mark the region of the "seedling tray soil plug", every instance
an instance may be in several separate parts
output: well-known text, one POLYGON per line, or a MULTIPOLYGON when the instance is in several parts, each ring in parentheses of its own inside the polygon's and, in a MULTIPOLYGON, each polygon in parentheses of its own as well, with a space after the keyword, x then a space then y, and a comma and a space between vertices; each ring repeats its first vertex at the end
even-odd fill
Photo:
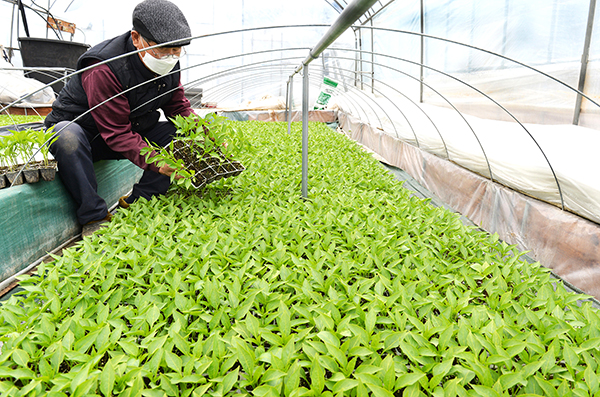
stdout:
POLYGON ((524 262, 515 248, 461 223, 458 215, 416 198, 355 144, 322 124, 310 124, 309 198, 301 199, 301 125, 294 123, 290 136, 284 123, 247 122, 236 124, 239 133, 227 139, 244 147, 237 156, 247 169, 236 178, 221 179, 206 186, 201 196, 175 186, 168 195, 149 201, 140 200, 126 210, 119 210, 106 228, 38 268, 37 274, 21 278, 24 292, 15 294, 0 309, 0 396, 382 396, 593 396, 599 393, 600 328, 598 312, 584 296, 568 292, 539 265, 524 262))
POLYGON ((176 139, 173 143, 173 155, 176 160, 182 160, 185 165, 185 170, 192 174, 191 181, 192 186, 197 189, 201 189, 211 182, 221 179, 239 175, 245 169, 239 161, 232 160, 224 155, 219 151, 212 155, 204 155, 204 150, 197 142, 189 140, 184 140, 176 139))
POLYGON ((10 135, 0 136, 0 189, 14 185, 20 185, 24 183, 36 183, 41 179, 46 181, 50 181, 54 179, 57 168, 56 161, 50 158, 48 147, 53 137, 53 133, 52 129, 44 130, 36 130, 28 129, 18 130, 12 130, 10 135), (31 161, 37 153, 41 154, 43 161, 31 161))
POLYGON ((52 181, 55 177, 57 169, 57 165, 55 160, 51 160, 46 164, 40 162, 30 163, 19 173, 20 170, 23 164, 19 164, 14 168, 17 170, 11 170, 7 167, 0 167, 0 189, 14 185, 20 185, 26 183, 36 183, 41 180, 46 181, 52 181))

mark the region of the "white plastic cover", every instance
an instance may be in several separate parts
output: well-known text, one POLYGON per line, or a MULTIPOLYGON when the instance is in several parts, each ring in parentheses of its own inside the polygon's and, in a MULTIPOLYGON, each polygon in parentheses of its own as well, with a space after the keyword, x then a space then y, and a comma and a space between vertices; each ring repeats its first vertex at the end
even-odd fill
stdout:
POLYGON ((55 99, 54 92, 51 87, 44 88, 45 84, 38 81, 24 76, 24 72, 13 68, 12 65, 0 58, 0 103, 9 104, 15 101, 20 100, 15 106, 19 107, 46 106, 50 106, 55 99))
MULTIPOLYGON (((546 124, 571 124, 575 114, 577 94, 560 83, 578 88, 590 6, 590 1, 570 0, 533 0, 527 1, 503 0, 482 2, 477 0, 423 0, 422 22, 420 0, 412 0, 393 3, 374 19, 375 27, 420 32, 423 21, 424 34, 480 48, 484 51, 430 37, 423 39, 424 81, 448 98, 463 112, 487 118, 510 119, 503 111, 473 89, 441 74, 447 73, 484 92, 513 113, 523 122, 546 124), (545 76, 494 54, 502 55, 549 74, 552 78, 545 76)), ((413 79, 382 66, 375 66, 376 78, 399 88, 414 99, 419 99, 420 68, 406 61, 421 62, 421 38, 416 35, 379 30, 374 30, 375 51, 379 54, 376 61, 399 69, 418 79, 413 79), (407 61, 386 58, 383 54, 396 56, 407 61)), ((600 95, 600 28, 600 14, 596 11, 584 92, 593 99, 600 95)), ((579 125, 600 129, 600 108, 584 98, 579 125)), ((424 102, 446 106, 437 94, 429 88, 424 88, 424 102)))

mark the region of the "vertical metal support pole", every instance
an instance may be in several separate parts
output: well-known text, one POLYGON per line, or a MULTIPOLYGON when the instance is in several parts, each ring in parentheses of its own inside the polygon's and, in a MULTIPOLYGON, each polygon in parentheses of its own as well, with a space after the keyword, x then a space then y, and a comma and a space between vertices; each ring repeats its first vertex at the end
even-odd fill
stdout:
POLYGON ((27 37, 30 37, 30 31, 29 33, 28 23, 26 17, 25 10, 23 4, 21 0, 18 0, 17 3, 19 10, 21 14, 21 17, 23 24, 24 29, 27 37))
POLYGON ((308 195, 308 123, 309 117, 308 113, 309 81, 309 71, 308 64, 304 64, 303 69, 303 87, 302 110, 302 197, 306 199, 308 195))
POLYGON ((360 64, 359 70, 360 84, 360 89, 364 91, 364 80, 363 71, 364 73, 363 64, 363 57, 362 36, 362 31, 359 27, 358 29, 359 47, 360 64))
MULTIPOLYGON (((48 13, 46 13, 46 20, 48 20, 49 14, 50 16, 49 11, 51 8, 50 0, 48 0, 48 5, 47 7, 48 13)), ((46 24, 46 37, 48 40, 49 36, 49 26, 50 25, 46 24)), ((71 35, 71 39, 72 41, 72 37, 71 35)))
MULTIPOLYGON (((245 35, 246 33, 244 32, 245 22, 244 15, 245 17, 245 5, 244 0, 242 0, 241 3, 242 8, 241 17, 241 25, 242 29, 241 36, 241 54, 245 54, 245 46, 244 48, 245 40, 245 35)), ((244 87, 245 79, 240 82, 240 97, 243 102, 245 100, 244 95, 244 87)), ((245 64, 245 56, 242 56, 241 59, 242 66, 246 65, 245 64)))
MULTIPOLYGON (((293 73, 298 74, 302 69, 303 73, 302 117, 302 195, 305 200, 308 196, 308 133, 309 107, 308 103, 309 97, 309 70, 308 66, 312 61, 317 59, 321 53, 325 50, 362 15, 378 0, 355 0, 347 6, 327 32, 315 46, 310 50, 308 55, 301 65, 293 73)), ((357 73, 356 63, 359 58, 355 56, 355 73, 357 73)))
POLYGON ((358 65, 358 61, 359 53, 360 49, 358 36, 357 34, 357 30, 354 30, 355 38, 355 47, 357 51, 356 50, 355 57, 355 71, 354 75, 355 77, 354 82, 354 86, 358 88, 358 69, 359 71, 358 65))
MULTIPOLYGON (((10 35, 9 44, 10 42, 10 47, 8 55, 9 55, 9 62, 12 61, 13 51, 14 53, 13 47, 14 49, 13 42, 13 36, 14 26, 15 14, 16 4, 17 3, 13 4, 12 14, 10 35)), ((17 20, 18 22, 18 17, 17 20)))
MULTIPOLYGON (((587 71, 587 66, 589 58, 589 52, 591 41, 594 21, 596 4, 596 0, 590 0, 590 4, 587 27, 583 53, 581 61, 581 68, 579 77, 578 90, 582 93, 585 87, 585 82, 587 71)), ((581 112, 582 98, 581 94, 577 94, 577 98, 576 102, 573 123, 578 126, 581 112)))
POLYGON ((285 116, 285 121, 288 122, 289 122, 289 96, 290 80, 288 79, 286 86, 285 107, 286 105, 285 116))
MULTIPOLYGON (((374 87, 375 83, 374 60, 374 55, 375 51, 374 46, 374 29, 369 29, 371 30, 371 83, 371 91, 373 95, 375 93, 375 89, 374 87)), ((371 20, 371 27, 373 28, 374 27, 373 20, 372 18, 371 20)))
POLYGON ((423 38, 424 30, 424 0, 420 0, 420 30, 421 34, 420 39, 421 43, 420 50, 420 83, 421 81, 420 88, 420 103, 423 103, 423 95, 424 87, 423 83, 424 79, 424 70, 423 66, 424 62, 424 36, 423 38))
POLYGON ((289 99, 288 126, 288 134, 291 134, 291 125, 292 115, 291 115, 293 99, 293 76, 291 76, 288 82, 289 99))

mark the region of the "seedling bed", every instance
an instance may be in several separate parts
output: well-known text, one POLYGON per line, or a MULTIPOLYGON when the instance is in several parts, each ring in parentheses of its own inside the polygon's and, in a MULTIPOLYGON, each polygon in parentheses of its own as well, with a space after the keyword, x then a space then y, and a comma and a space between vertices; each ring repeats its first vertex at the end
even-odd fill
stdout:
POLYGON ((289 136, 286 123, 239 122, 240 134, 227 140, 247 144, 238 158, 248 167, 239 177, 218 180, 206 186, 201 196, 175 185, 169 195, 147 202, 142 199, 116 214, 108 226, 38 269, 38 274, 22 278, 23 293, 16 293, 0 309, 0 395, 15 396, 304 396, 463 396, 597 396, 600 372, 600 317, 585 296, 566 291, 541 266, 523 261, 515 247, 461 223, 459 216, 412 196, 368 154, 348 139, 320 124, 310 123, 308 200, 300 198, 301 125, 294 122, 289 136))

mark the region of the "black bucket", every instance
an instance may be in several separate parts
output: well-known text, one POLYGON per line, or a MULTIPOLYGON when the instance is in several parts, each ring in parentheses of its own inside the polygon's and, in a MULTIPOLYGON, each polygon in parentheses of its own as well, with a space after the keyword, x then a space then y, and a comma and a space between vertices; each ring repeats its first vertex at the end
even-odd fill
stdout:
MULTIPOLYGON (((23 62, 23 66, 32 68, 41 67, 69 68, 75 70, 78 58, 91 47, 87 44, 62 40, 58 40, 41 38, 21 37, 19 39, 21 56, 23 62)), ((46 84, 52 83, 57 79, 65 76, 64 71, 41 71, 37 72, 31 72, 27 75, 46 84)), ((53 89, 57 94, 64 86, 64 80, 51 85, 53 89)))

